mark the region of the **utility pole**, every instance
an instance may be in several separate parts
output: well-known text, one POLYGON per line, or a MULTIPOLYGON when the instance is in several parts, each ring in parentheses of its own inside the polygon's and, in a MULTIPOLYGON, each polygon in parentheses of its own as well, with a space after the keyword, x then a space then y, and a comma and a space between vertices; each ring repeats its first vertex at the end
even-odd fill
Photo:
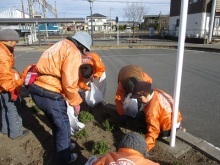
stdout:
POLYGON ((24 0, 21 0, 22 6, 22 10, 23 18, 25 18, 24 6, 23 1, 24 0))
POLYGON ((110 8, 110 31, 112 31, 112 26, 111 13, 111 6, 110 8))

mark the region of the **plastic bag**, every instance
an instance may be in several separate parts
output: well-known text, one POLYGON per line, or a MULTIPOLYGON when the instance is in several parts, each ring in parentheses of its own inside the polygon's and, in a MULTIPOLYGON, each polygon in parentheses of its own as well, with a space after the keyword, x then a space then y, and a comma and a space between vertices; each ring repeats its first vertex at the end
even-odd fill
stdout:
POLYGON ((67 108, 67 116, 68 114, 71 129, 71 133, 72 135, 77 132, 81 130, 81 129, 85 127, 85 124, 82 123, 78 121, 78 116, 75 116, 74 111, 74 107, 69 105, 69 104, 66 100, 67 108))
POLYGON ((85 100, 88 105, 89 106, 93 108, 94 106, 103 101, 103 96, 101 92, 93 82, 91 82, 90 85, 91 90, 90 91, 86 91, 85 94, 85 100))
POLYGON ((38 73, 34 70, 36 66, 37 65, 32 65, 29 69, 26 76, 24 81, 24 85, 26 85, 27 86, 32 84, 38 76, 38 73))
POLYGON ((129 97, 133 94, 129 93, 131 94, 128 94, 124 100, 123 105, 124 110, 125 108, 125 114, 134 118, 135 118, 138 111, 138 104, 137 99, 131 98, 129 97))
POLYGON ((93 82, 98 88, 101 92, 104 99, 105 95, 106 89, 106 74, 104 71, 102 75, 99 79, 94 79, 93 82))

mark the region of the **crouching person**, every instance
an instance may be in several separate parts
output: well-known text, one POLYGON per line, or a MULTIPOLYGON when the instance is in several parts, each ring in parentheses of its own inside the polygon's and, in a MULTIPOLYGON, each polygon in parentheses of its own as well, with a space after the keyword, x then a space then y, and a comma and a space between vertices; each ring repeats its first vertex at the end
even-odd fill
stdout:
MULTIPOLYGON (((159 165, 158 163, 154 163, 154 162, 146 158, 148 155, 147 151, 146 150, 146 143, 144 138, 139 134, 135 132, 130 132, 122 137, 121 141, 119 143, 117 148, 117 152, 111 152, 105 155, 99 159, 94 162, 91 162, 85 165, 102 165, 125 164, 144 165, 159 165)), ((88 163, 90 161, 89 159, 88 163)))
MULTIPOLYGON (((157 137, 166 138, 170 135, 172 123, 172 118, 173 100, 171 96, 163 91, 159 89, 152 89, 150 83, 142 81, 141 81, 136 84, 132 93, 131 98, 133 98, 137 99, 137 101, 141 103, 143 108, 145 119, 147 126, 146 140, 147 146, 146 145, 147 151, 148 151, 152 149, 155 146, 157 137)), ((177 128, 181 127, 180 126, 180 122, 182 121, 182 117, 180 113, 180 111, 178 111, 177 128)))
POLYGON ((66 101, 68 101, 69 105, 74 107, 75 111, 79 112, 80 106, 79 106, 82 100, 78 92, 78 83, 79 75, 78 77, 79 70, 82 60, 81 56, 86 50, 90 51, 91 42, 91 38, 89 34, 85 32, 77 32, 73 37, 69 37, 55 44, 43 53, 36 65, 35 71, 38 73, 38 76, 34 82, 34 84, 29 85, 29 89, 32 98, 35 103, 45 114, 45 115, 51 124, 54 141, 55 151, 55 159, 54 164, 59 165, 65 165, 72 162, 76 160, 78 156, 75 152, 71 154, 70 149, 75 146, 71 141, 71 131, 69 119, 67 113, 67 106, 66 101))

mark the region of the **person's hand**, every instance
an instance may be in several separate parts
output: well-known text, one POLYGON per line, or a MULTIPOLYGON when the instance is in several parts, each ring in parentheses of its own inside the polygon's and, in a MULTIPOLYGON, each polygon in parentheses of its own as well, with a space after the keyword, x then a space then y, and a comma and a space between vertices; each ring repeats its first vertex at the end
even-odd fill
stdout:
POLYGON ((119 121, 123 124, 126 123, 126 115, 124 114, 125 115, 121 115, 119 120, 121 120, 119 121))
POLYGON ((78 116, 80 112, 80 105, 76 105, 75 107, 74 105, 74 111, 76 116, 78 116))
POLYGON ((18 92, 17 94, 16 90, 12 90, 8 92, 10 92, 11 99, 12 101, 16 101, 18 98, 18 92))

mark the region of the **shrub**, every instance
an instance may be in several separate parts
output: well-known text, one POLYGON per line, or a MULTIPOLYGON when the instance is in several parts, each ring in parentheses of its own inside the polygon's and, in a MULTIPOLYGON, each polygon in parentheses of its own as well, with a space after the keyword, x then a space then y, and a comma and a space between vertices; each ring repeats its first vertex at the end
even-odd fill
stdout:
POLYGON ((75 134, 74 133, 74 137, 77 139, 81 139, 89 137, 88 136, 88 134, 85 128, 81 130, 75 134))
POLYGON ((84 123, 86 124, 87 123, 94 120, 94 116, 90 113, 87 111, 81 111, 79 115, 79 120, 84 123))
POLYGON ((105 131, 113 131, 115 127, 107 118, 105 121, 104 119, 104 123, 103 121, 102 125, 103 126, 105 131))
POLYGON ((92 148, 92 153, 94 154, 98 154, 102 155, 109 151, 110 148, 108 144, 107 144, 103 141, 97 141, 99 142, 95 142, 92 148))

